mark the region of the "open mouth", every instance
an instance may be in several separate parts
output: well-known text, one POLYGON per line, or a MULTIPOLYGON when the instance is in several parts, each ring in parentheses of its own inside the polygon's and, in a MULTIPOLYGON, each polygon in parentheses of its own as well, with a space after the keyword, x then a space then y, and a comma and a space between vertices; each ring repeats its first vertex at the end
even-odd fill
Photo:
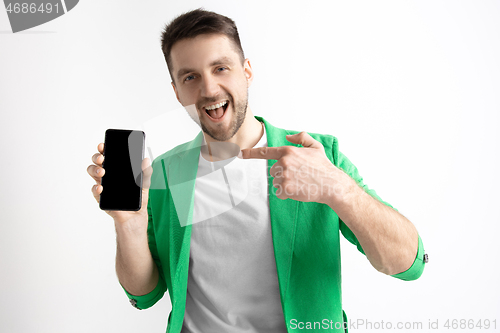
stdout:
POLYGON ((214 121, 218 121, 222 119, 224 116, 229 104, 229 100, 228 102, 227 100, 211 106, 205 108, 205 111, 209 118, 210 118, 214 121))

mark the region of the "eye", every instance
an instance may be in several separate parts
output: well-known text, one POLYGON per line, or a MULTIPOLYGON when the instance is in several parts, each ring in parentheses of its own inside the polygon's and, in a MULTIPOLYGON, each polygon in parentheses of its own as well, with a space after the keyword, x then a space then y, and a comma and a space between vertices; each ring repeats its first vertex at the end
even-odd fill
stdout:
POLYGON ((221 67, 217 68, 218 73, 219 72, 223 72, 221 71, 227 70, 227 67, 221 67))
POLYGON ((190 75, 188 76, 183 80, 185 81, 189 81, 194 79, 195 78, 194 75, 190 75))

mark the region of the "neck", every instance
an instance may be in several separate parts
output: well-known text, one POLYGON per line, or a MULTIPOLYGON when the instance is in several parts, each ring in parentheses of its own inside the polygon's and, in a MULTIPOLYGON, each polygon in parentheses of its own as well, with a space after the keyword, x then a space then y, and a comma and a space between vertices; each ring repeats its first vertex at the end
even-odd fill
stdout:
POLYGON ((237 155, 240 149, 245 149, 254 147, 259 141, 264 133, 263 124, 255 118, 249 106, 248 106, 244 121, 243 123, 235 135, 230 139, 226 141, 218 141, 203 133, 205 141, 207 144, 208 151, 202 147, 202 154, 206 155, 208 156, 207 160, 213 160, 213 161, 231 158, 237 155), (225 144, 221 142, 229 143, 231 144, 225 144))

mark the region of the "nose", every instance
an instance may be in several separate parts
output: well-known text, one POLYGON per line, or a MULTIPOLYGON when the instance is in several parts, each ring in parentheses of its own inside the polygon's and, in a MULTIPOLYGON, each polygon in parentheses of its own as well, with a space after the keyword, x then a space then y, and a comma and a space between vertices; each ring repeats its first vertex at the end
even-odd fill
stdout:
POLYGON ((218 95, 219 91, 219 86, 215 78, 211 76, 204 76, 202 79, 201 91, 201 95, 204 97, 213 97, 218 95))

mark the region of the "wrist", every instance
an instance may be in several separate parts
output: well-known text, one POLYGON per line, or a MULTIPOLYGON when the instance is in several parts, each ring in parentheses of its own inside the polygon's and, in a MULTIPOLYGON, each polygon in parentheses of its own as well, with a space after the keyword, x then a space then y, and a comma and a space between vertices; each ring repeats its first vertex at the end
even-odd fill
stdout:
POLYGON ((115 226, 115 230, 118 238, 136 239, 140 239, 147 235, 147 229, 148 223, 147 218, 136 218, 123 221, 114 220, 115 226))
POLYGON ((337 168, 338 172, 333 175, 333 180, 330 181, 330 185, 327 192, 325 193, 324 202, 326 204, 336 212, 341 210, 347 206, 352 201, 352 197, 356 194, 359 189, 359 187, 355 181, 343 171, 337 168))

